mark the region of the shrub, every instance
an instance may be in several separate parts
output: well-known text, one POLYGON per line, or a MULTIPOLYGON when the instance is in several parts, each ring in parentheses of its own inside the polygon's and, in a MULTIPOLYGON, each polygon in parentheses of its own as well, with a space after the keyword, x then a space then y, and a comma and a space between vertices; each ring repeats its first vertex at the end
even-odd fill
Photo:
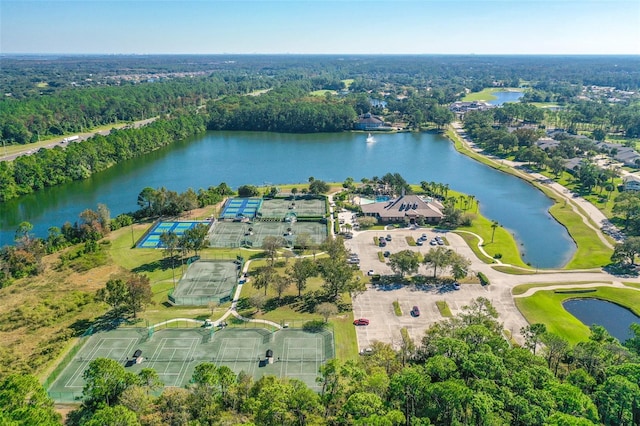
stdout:
POLYGON ((324 321, 320 320, 313 320, 307 322, 303 324, 303 330, 307 332, 319 332, 324 330, 324 329, 327 325, 324 321))
POLYGON ((477 276, 479 278, 481 285, 486 286, 484 285, 489 285, 490 283, 488 279, 484 273, 478 271, 477 276))

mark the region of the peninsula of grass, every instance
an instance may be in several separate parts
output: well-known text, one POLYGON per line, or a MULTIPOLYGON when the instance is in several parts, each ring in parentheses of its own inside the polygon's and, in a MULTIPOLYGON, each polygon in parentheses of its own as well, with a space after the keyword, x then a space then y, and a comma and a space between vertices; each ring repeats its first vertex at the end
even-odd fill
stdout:
POLYGON ((633 289, 624 289, 608 287, 596 287, 594 292, 586 293, 556 293, 552 290, 542 290, 529 297, 515 298, 516 306, 530 324, 543 323, 549 332, 557 334, 567 340, 570 344, 574 345, 579 342, 588 340, 590 332, 588 327, 564 309, 562 303, 567 300, 581 298, 591 298, 600 299, 612 302, 628 309, 640 316, 640 292, 633 289))
MULTIPOLYGON (((492 168, 511 174, 528 182, 540 190, 555 203, 549 210, 550 214, 561 224, 565 227, 576 244, 576 251, 573 257, 563 268, 568 269, 585 269, 606 266, 609 262, 613 250, 600 240, 593 229, 585 224, 582 216, 575 212, 566 200, 554 191, 523 173, 471 150, 462 142, 456 132, 449 128, 446 133, 447 138, 453 141, 455 148, 460 152, 492 168)), ((504 257, 506 253, 502 252, 502 262, 520 266, 524 263, 517 263, 509 261, 504 257)), ((486 251, 491 255, 496 254, 485 247, 486 251)), ((489 224, 488 228, 489 242, 491 229, 489 224)), ((478 234, 486 241, 485 234, 478 234)))
POLYGON ((398 316, 402 316, 402 311, 400 307, 399 303, 396 299, 396 301, 393 301, 393 306, 395 315, 398 316))

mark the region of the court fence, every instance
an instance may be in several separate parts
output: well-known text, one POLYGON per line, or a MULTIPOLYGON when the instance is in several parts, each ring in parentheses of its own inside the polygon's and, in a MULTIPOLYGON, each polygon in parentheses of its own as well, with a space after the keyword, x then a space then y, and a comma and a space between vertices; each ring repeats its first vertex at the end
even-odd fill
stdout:
MULTIPOLYGON (((58 378, 62 372, 74 358, 87 342, 89 338, 94 332, 93 326, 90 326, 79 338, 77 342, 71 347, 44 381, 43 386, 47 391, 58 378)), ((82 397, 82 392, 48 392, 51 398, 57 401, 74 402, 82 397), (61 394, 54 397, 51 393, 61 394)))

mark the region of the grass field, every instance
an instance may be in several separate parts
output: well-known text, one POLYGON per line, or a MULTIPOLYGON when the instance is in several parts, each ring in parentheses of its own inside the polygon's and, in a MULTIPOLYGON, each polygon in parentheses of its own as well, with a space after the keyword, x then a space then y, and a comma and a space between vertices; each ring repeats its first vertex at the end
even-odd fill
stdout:
POLYGON ((632 310, 636 315, 640 315, 640 292, 632 289, 624 289, 605 287, 597 287, 595 292, 580 294, 570 294, 556 293, 551 290, 538 291, 534 295, 524 298, 515 298, 516 306, 530 324, 537 323, 544 323, 548 331, 559 335, 568 340, 571 345, 588 339, 590 333, 589 328, 564 309, 561 303, 566 300, 580 298, 595 298, 609 301, 632 310))

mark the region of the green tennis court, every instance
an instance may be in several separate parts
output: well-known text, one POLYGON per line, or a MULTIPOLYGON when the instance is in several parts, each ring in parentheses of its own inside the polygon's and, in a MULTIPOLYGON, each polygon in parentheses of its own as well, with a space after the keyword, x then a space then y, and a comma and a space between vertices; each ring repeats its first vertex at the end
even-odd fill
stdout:
POLYGON ((298 217, 321 217, 325 215, 326 211, 326 203, 325 199, 321 199, 310 196, 304 197, 284 198, 265 199, 257 215, 263 219, 283 219, 290 214, 294 214, 298 217))
POLYGON ((291 242, 295 243, 298 235, 305 233, 310 236, 312 244, 319 245, 327 238, 327 225, 319 222, 302 222, 300 221, 292 223, 279 221, 269 222, 259 222, 247 223, 218 221, 213 227, 209 237, 210 247, 226 248, 230 247, 234 248, 243 246, 256 247, 261 247, 265 236, 280 236, 291 242))
POLYGON ((206 305, 212 301, 220 303, 231 299, 236 286, 239 273, 238 267, 238 263, 233 261, 207 260, 201 259, 190 264, 185 273, 181 278, 176 287, 169 296, 169 300, 176 305, 206 305))
POLYGON ((227 366, 237 373, 244 370, 256 380, 265 375, 273 375, 300 379, 313 389, 319 389, 315 381, 320 366, 335 355, 333 336, 332 332, 310 333, 297 329, 285 329, 274 332, 259 328, 236 328, 231 327, 219 330, 201 328, 187 329, 165 329, 154 332, 149 338, 146 329, 119 329, 95 334, 87 339, 84 345, 71 360, 48 389, 50 397, 59 402, 68 402, 80 399, 84 384, 83 373, 93 359, 104 357, 118 361, 129 371, 137 373, 143 368, 154 368, 166 386, 183 386, 189 383, 195 367, 200 363, 209 362, 227 366), (142 362, 133 362, 133 355, 137 350, 141 351, 142 362), (272 351, 271 363, 266 359, 267 349, 272 351))

